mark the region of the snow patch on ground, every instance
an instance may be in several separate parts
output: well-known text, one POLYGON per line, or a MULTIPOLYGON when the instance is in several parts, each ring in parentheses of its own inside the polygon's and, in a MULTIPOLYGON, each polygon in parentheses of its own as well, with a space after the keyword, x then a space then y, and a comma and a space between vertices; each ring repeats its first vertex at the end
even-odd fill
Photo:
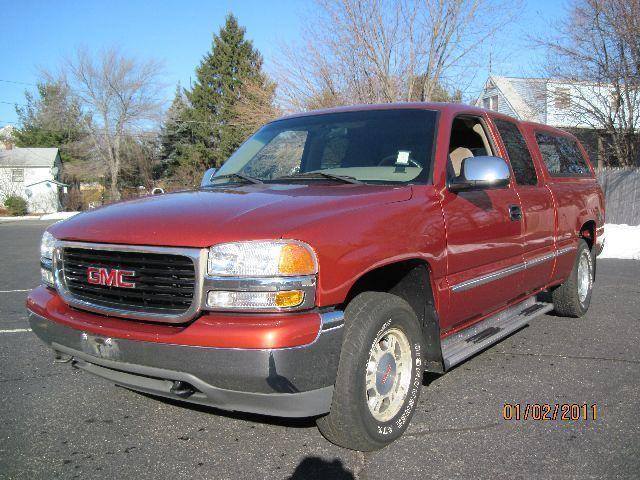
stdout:
POLYGON ((32 215, 33 216, 0 216, 0 222, 4 223, 7 222, 30 221, 29 220, 33 221, 34 220, 39 220, 40 217, 32 215))
POLYGON ((40 216, 36 215, 20 216, 0 216, 0 223, 12 222, 41 220, 45 221, 52 220, 63 220, 71 217, 81 212, 76 211, 74 212, 57 212, 49 214, 45 214, 40 216))
POLYGON ((39 220, 61 220, 66 219, 78 214, 79 213, 81 213, 77 211, 73 212, 57 212, 49 214, 42 215, 39 220))
POLYGON ((603 251, 598 258, 607 258, 630 259, 640 260, 640 226, 632 226, 624 224, 605 224, 605 246, 603 251))

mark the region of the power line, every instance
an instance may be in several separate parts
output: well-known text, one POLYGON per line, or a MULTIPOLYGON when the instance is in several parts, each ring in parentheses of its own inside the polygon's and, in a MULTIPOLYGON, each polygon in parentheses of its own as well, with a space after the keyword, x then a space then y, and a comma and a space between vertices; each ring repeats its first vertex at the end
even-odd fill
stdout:
POLYGON ((15 102, 1 101, 0 102, 0 103, 5 104, 17 106, 21 106, 28 107, 28 105, 15 102))
POLYGON ((0 82, 7 83, 23 85, 36 86, 38 85, 36 84, 26 82, 16 81, 10 80, 0 79, 0 82))
MULTIPOLYGON (((153 138, 159 135, 155 132, 151 131, 143 132, 137 132, 127 133, 123 136, 126 136, 143 139, 153 138)), ((1 127, 7 126, 11 126, 15 127, 19 125, 19 123, 0 119, 1 127)), ((66 131, 63 129, 56 129, 44 128, 38 127, 38 130, 55 133, 63 133, 66 131)), ((112 134, 101 132, 97 132, 92 135, 103 137, 108 137, 112 136, 112 134)), ((91 134, 86 133, 87 137, 91 134)))

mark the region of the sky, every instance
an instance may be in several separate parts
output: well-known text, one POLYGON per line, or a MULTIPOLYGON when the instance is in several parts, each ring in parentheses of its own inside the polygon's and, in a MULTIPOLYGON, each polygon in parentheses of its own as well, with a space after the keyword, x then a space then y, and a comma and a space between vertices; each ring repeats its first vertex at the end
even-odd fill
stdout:
MULTIPOLYGON (((164 64, 167 106, 172 98, 177 82, 187 87, 202 57, 210 48, 213 33, 218 31, 227 13, 234 13, 247 31, 247 36, 264 57, 266 71, 270 70, 278 57, 281 45, 301 41, 302 16, 313 7, 307 0, 187 0, 71 1, 0 0, 1 23, 0 30, 0 127, 17 122, 14 103, 24 103, 24 90, 34 90, 41 69, 54 70, 63 58, 70 56, 80 46, 93 51, 114 46, 119 47, 125 54, 142 59, 155 58, 164 64)), ((562 0, 524 0, 516 21, 499 33, 491 64, 493 74, 512 76, 535 76, 542 61, 542 54, 532 49, 528 36, 544 35, 556 21, 566 15, 566 3, 562 0)), ((465 93, 471 97, 480 90, 490 70, 487 65, 468 72, 470 86, 465 93)))

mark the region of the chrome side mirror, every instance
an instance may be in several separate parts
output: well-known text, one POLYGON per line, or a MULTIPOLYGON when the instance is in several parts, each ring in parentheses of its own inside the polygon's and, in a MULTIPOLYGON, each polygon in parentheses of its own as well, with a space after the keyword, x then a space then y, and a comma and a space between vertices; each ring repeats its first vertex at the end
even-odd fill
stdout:
POLYGON ((201 187, 205 187, 210 185, 211 183, 211 178, 213 177, 217 170, 216 168, 211 168, 207 169, 203 176, 201 183, 201 187))
POLYGON ((491 188, 505 187, 509 184, 510 178, 510 170, 505 160, 501 158, 492 156, 478 156, 465 158, 462 162, 460 175, 449 182, 449 189, 454 192, 467 190, 491 188))

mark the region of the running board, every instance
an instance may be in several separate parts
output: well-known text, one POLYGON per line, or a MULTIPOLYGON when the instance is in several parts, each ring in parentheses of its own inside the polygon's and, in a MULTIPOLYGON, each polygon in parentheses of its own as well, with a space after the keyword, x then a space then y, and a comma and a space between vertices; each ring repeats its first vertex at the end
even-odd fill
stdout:
POLYGON ((534 318, 554 309, 551 303, 538 302, 533 296, 518 304, 461 331, 442 339, 441 346, 445 371, 493 344, 527 324, 534 318))

